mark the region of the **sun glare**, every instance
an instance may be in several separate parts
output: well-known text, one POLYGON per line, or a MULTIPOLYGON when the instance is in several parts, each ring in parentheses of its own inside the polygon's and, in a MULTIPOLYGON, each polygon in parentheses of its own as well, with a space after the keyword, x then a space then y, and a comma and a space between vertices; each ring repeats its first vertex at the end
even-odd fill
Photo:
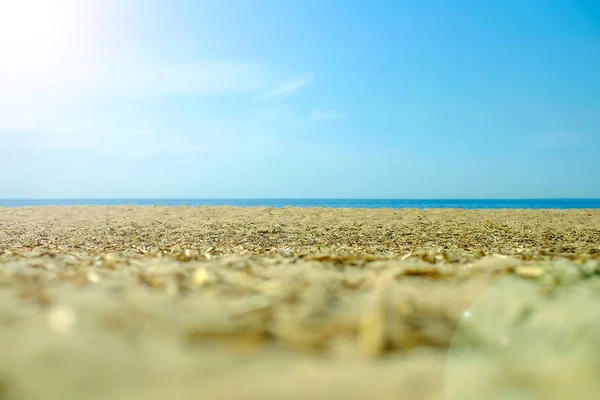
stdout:
POLYGON ((0 64, 5 68, 14 70, 34 68, 38 69, 59 63, 70 56, 76 47, 78 40, 77 33, 80 27, 80 20, 77 12, 73 8, 75 2, 62 0, 0 0, 0 64))

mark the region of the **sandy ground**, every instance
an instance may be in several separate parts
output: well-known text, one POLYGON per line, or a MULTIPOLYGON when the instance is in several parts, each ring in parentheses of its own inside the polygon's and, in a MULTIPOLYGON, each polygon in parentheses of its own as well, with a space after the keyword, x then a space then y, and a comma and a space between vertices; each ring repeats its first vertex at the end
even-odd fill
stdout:
POLYGON ((0 399, 320 399, 490 399, 507 400, 600 399, 600 247, 600 210, 526 211, 282 209, 214 207, 36 207, 15 209, 0 208, 0 399))

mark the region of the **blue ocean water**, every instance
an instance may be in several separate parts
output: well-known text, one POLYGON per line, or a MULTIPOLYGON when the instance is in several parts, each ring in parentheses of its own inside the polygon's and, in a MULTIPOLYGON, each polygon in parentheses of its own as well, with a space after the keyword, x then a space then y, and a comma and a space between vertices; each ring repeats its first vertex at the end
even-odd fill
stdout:
POLYGON ((250 207, 255 206, 278 207, 316 207, 339 208, 414 208, 418 209, 437 208, 486 209, 595 209, 600 208, 600 199, 460 199, 452 200, 430 199, 293 199, 0 199, 0 207, 18 207, 54 205, 61 206, 80 206, 84 205, 93 206, 123 205, 142 206, 225 206, 239 206, 250 207))

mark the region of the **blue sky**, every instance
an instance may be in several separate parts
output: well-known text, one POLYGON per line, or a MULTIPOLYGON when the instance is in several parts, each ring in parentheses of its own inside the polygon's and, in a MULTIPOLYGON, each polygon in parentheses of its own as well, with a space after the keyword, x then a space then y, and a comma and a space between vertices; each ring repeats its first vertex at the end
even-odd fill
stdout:
POLYGON ((173 198, 334 198, 483 198, 600 197, 600 4, 596 1, 555 0, 455 1, 229 0, 209 1, 197 0, 15 0, 0 4, 0 198, 15 197, 86 198, 152 197, 173 198))

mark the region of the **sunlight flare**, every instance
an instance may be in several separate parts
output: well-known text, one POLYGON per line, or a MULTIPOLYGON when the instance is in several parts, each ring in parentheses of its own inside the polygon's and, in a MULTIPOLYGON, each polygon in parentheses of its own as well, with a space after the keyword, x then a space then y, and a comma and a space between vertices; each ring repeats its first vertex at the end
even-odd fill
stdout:
POLYGON ((11 74, 25 74, 61 64, 74 55, 79 47, 83 38, 82 31, 84 27, 84 2, 78 2, 71 0, 1 0, 0 5, 0 56, 3 72, 11 74))

